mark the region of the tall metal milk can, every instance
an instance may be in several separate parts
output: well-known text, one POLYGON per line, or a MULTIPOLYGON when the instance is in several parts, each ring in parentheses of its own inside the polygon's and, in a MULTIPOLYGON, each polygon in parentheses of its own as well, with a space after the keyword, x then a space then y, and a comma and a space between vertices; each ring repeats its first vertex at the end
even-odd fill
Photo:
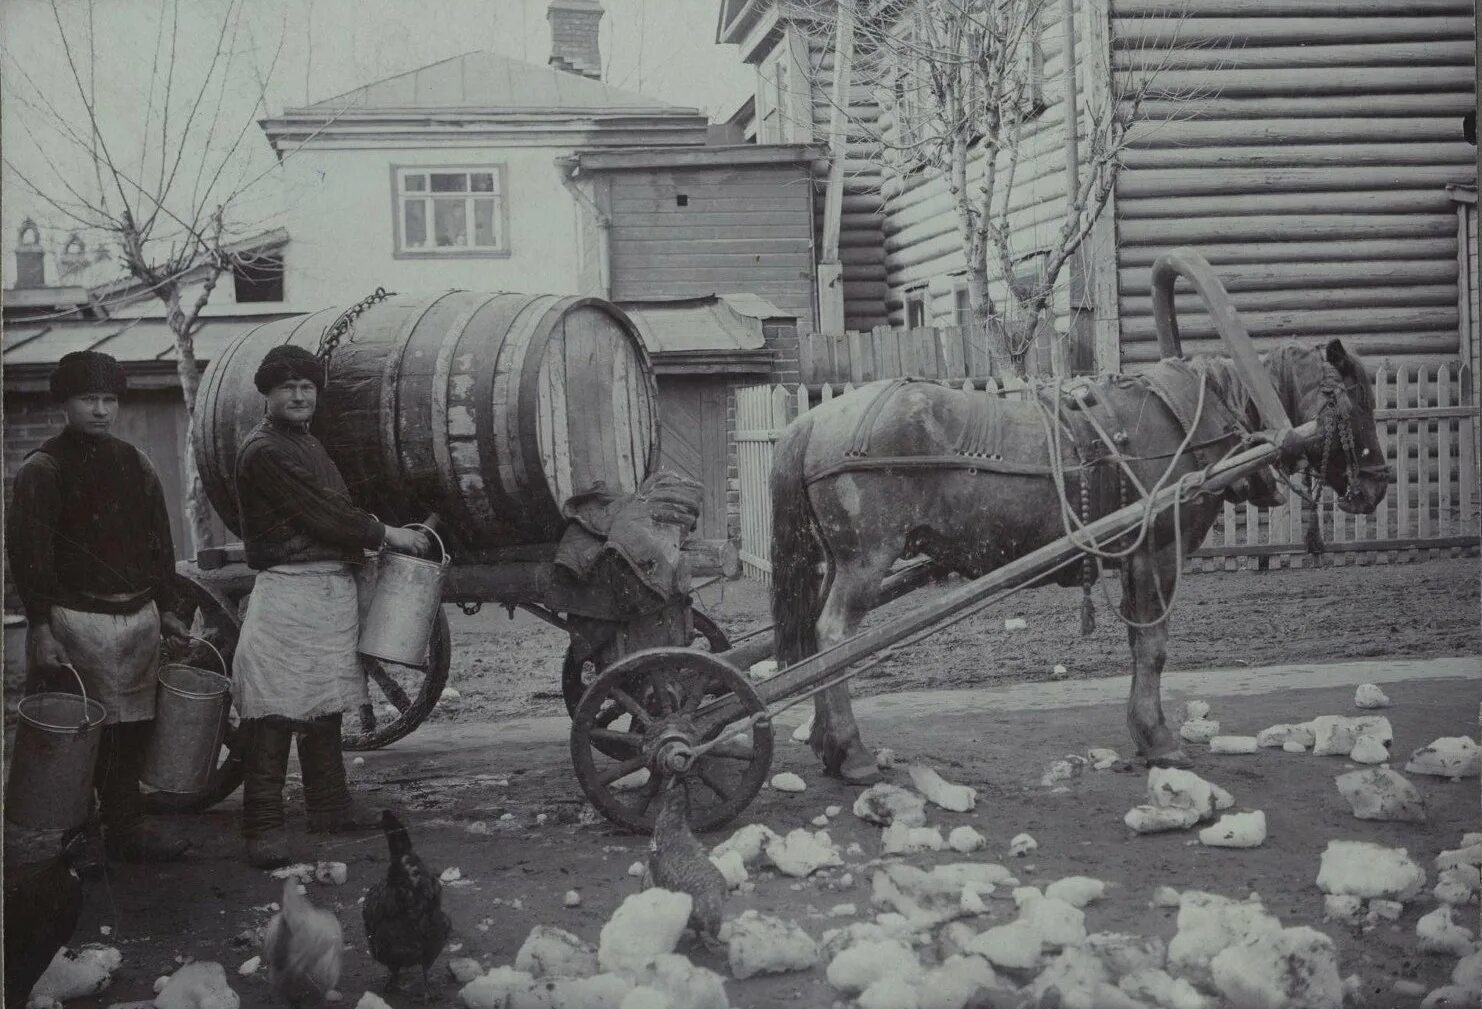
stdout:
POLYGON ((436 541, 442 559, 433 561, 383 549, 375 562, 375 589, 369 605, 362 617, 358 649, 363 655, 409 666, 425 666, 428 660, 428 647, 435 617, 442 602, 442 590, 451 560, 441 539, 429 524, 413 523, 405 528, 424 528, 436 541))

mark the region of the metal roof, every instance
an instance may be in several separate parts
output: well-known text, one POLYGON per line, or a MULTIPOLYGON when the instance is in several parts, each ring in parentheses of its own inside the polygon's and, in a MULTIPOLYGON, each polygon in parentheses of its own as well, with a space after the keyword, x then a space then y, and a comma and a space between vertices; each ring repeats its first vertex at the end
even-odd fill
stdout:
MULTIPOLYGON (((5 327, 3 355, 0 359, 7 370, 24 366, 48 367, 56 364, 64 354, 80 350, 95 350, 110 354, 124 365, 176 361, 174 335, 162 319, 113 320, 91 322, 14 323, 5 327)), ((215 318, 206 322, 195 338, 196 357, 207 362, 232 340, 244 332, 283 315, 260 315, 251 317, 215 318)))
POLYGON ((623 301, 618 304, 635 321, 650 353, 660 355, 677 353, 759 351, 765 348, 762 319, 790 316, 761 299, 750 295, 725 295, 661 301, 623 301))
POLYGON ((676 106, 573 73, 532 64, 484 51, 475 51, 377 81, 303 108, 285 110, 285 116, 307 113, 364 113, 406 111, 577 111, 671 113, 698 116, 698 109, 676 106))

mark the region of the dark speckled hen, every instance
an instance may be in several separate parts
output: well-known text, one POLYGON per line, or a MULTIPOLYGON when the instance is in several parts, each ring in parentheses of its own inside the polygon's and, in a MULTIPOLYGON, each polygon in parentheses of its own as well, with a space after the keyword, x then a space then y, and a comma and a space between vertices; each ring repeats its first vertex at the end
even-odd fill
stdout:
POLYGON ((654 885, 668 890, 690 894, 693 904, 689 925, 707 945, 716 945, 724 905, 728 890, 725 880, 689 827, 689 796, 687 780, 680 776, 666 779, 650 848, 648 876, 654 885))
POLYGON ((390 971, 386 990, 396 990, 401 969, 417 967, 422 971, 424 996, 430 993, 429 970, 446 943, 451 930, 450 918, 441 908, 441 884, 414 851, 406 828, 392 812, 383 810, 381 823, 389 848, 390 862, 385 879, 372 886, 365 898, 363 917, 371 956, 390 971))
POLYGON ((31 989, 49 966, 57 951, 69 942, 78 922, 83 903, 83 890, 77 867, 86 847, 86 835, 81 828, 65 836, 54 856, 36 863, 5 866, 4 895, 4 1005, 24 1006, 31 989))

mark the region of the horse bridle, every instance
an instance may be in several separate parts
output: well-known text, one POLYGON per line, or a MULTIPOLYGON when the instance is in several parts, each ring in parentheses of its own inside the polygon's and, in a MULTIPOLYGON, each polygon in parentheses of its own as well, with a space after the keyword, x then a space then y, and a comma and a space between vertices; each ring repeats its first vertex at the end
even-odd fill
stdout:
POLYGON ((1357 412, 1367 412, 1356 403, 1352 385, 1330 362, 1324 362, 1320 391, 1324 399, 1317 416, 1321 450, 1321 465, 1315 472, 1308 470, 1309 500, 1315 500, 1321 483, 1328 471, 1335 440, 1343 455, 1346 474, 1346 487, 1342 500, 1351 500, 1357 496, 1359 477, 1366 476, 1385 475, 1384 463, 1364 465, 1353 436, 1352 416, 1357 412))

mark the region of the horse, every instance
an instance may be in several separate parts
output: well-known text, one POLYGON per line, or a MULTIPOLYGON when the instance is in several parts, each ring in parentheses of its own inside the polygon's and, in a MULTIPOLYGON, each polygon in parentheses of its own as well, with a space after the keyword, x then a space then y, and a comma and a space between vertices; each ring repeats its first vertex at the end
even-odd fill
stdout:
MULTIPOLYGON (((1139 375, 1080 380, 1068 387, 1036 385, 1022 401, 918 380, 872 382, 796 418, 779 437, 771 474, 774 646, 784 666, 850 637, 875 603, 882 581, 898 558, 926 554, 938 568, 974 579, 1078 529, 1081 525, 1183 478, 1188 486, 1182 501, 1116 544, 1084 544, 1116 563, 1122 586, 1121 616, 1127 625, 1134 673, 1126 717, 1136 751, 1150 765, 1187 767, 1192 763, 1163 716, 1160 681, 1166 658, 1167 612, 1182 562, 1204 539, 1227 499, 1268 507, 1283 501, 1286 484, 1270 466, 1222 493, 1197 489, 1197 472, 1249 443, 1260 426, 1257 410, 1230 358, 1168 358, 1139 375)), ((1376 431, 1372 388, 1362 362, 1336 338, 1317 348, 1287 342, 1259 358, 1293 426, 1316 419, 1320 433, 1281 460, 1282 477, 1304 467, 1310 486, 1326 484, 1347 513, 1372 514, 1393 478, 1376 431)), ((846 681, 815 695, 815 718, 809 741, 828 773, 857 785, 880 780, 874 758, 860 740, 846 681)), ((1055 577, 1062 586, 1081 581, 1087 594, 1101 567, 1085 553, 1055 577)))

